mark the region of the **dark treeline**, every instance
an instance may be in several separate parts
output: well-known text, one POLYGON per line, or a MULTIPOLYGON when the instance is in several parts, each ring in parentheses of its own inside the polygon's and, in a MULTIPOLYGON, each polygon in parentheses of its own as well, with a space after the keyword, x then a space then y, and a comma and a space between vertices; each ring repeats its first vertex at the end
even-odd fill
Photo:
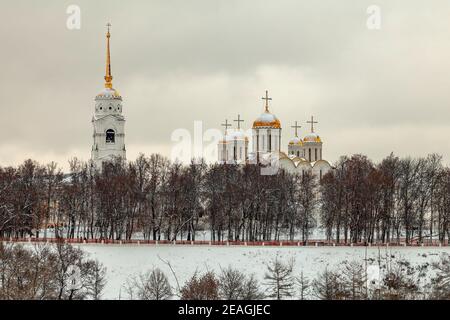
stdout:
POLYGON ((135 161, 126 163, 119 160, 104 164, 101 171, 89 164, 73 158, 70 162, 70 173, 63 174, 54 162, 43 166, 29 159, 16 168, 0 166, 0 237, 48 237, 51 229, 56 237, 96 239, 129 239, 137 237, 154 240, 198 240, 199 234, 209 234, 213 241, 227 240, 264 241, 282 239, 307 241, 313 229, 322 227, 328 240, 351 242, 379 242, 398 241, 404 238, 408 242, 434 238, 444 242, 449 237, 450 203, 450 169, 442 165, 441 157, 435 155, 417 159, 401 159, 392 155, 377 164, 362 156, 342 157, 335 165, 336 169, 324 176, 321 181, 307 172, 293 175, 281 170, 275 175, 261 175, 259 167, 254 165, 239 166, 214 164, 208 165, 201 161, 185 165, 170 162, 160 155, 140 156, 135 161))
POLYGON ((436 238, 441 241, 448 239, 450 228, 450 169, 442 165, 441 157, 434 154, 424 158, 414 159, 410 158, 400 159, 392 155, 382 160, 379 164, 375 164, 364 156, 357 155, 350 158, 344 157, 339 160, 333 173, 326 175, 321 182, 321 219, 328 238, 338 241, 342 239, 353 242, 368 241, 366 242, 399 240, 403 235, 407 244, 414 240, 421 242, 425 239, 436 238))

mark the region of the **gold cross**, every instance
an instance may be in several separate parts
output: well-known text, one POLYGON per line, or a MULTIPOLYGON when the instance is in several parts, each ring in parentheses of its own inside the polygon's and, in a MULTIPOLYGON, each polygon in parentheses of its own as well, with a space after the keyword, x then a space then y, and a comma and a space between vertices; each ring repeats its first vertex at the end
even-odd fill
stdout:
POLYGON ((240 122, 244 122, 245 121, 240 119, 240 115, 238 113, 238 119, 236 120, 232 120, 238 123, 238 131, 240 128, 240 122))
POLYGON ((269 103, 268 105, 269 100, 272 100, 272 98, 269 98, 268 94, 268 90, 266 90, 266 94, 264 98, 263 96, 262 99, 266 101, 265 104, 265 109, 268 113, 269 109, 268 110, 269 103))
POLYGON ((222 124, 220 125, 225 127, 225 134, 226 136, 227 132, 228 127, 231 127, 231 124, 229 124, 227 119, 226 118, 225 124, 222 124))
POLYGON ((297 129, 302 127, 300 126, 299 126, 297 121, 295 121, 295 125, 290 127, 295 128, 295 137, 298 137, 298 134, 297 129))
POLYGON ((308 121, 306 122, 311 124, 311 132, 314 133, 314 124, 316 124, 319 122, 315 121, 314 122, 314 118, 315 117, 311 116, 311 121, 308 121))

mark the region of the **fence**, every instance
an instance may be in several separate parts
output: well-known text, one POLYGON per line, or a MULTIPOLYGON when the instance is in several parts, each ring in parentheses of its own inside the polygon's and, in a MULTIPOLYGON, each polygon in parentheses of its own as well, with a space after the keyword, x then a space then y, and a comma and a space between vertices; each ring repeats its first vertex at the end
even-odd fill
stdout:
POLYGON ((211 241, 197 240, 193 241, 185 240, 142 240, 132 239, 124 240, 102 239, 92 239, 74 238, 70 239, 62 238, 13 238, 0 238, 0 241, 5 242, 32 243, 55 243, 62 242, 72 244, 89 244, 140 245, 175 245, 216 246, 260 246, 283 247, 322 247, 326 246, 337 247, 341 247, 345 246, 350 247, 371 247, 384 246, 397 247, 401 246, 416 247, 434 247, 449 246, 449 240, 441 242, 437 240, 427 240, 420 242, 416 240, 406 243, 403 238, 399 241, 395 241, 380 243, 369 243, 363 242, 353 243, 341 241, 340 242, 321 240, 295 241, 211 241))

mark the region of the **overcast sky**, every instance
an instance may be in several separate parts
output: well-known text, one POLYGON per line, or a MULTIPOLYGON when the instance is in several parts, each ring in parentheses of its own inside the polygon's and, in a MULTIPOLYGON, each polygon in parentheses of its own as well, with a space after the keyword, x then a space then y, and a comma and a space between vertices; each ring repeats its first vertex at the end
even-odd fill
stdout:
POLYGON ((303 124, 300 135, 308 132, 307 120, 313 114, 318 121, 317 131, 324 142, 324 158, 334 162, 342 154, 364 153, 376 161, 393 152, 400 156, 422 156, 434 152, 441 153, 450 163, 450 0, 332 1, 191 0, 169 1, 49 1, 1 1, 0 8, 0 99, 0 165, 15 165, 30 157, 42 162, 56 161, 65 168, 70 157, 89 159, 92 141, 92 118, 95 96, 103 87, 105 51, 105 23, 112 22, 112 69, 115 88, 123 95, 128 159, 133 160, 139 152, 149 153, 158 152, 170 157, 172 131, 178 128, 193 130, 194 120, 202 120, 204 128, 219 128, 224 119, 234 120, 239 113, 246 122, 242 125, 247 129, 263 110, 262 96, 267 88, 273 100, 271 110, 280 119, 283 129, 283 150, 294 133, 290 127, 296 119, 303 124), (67 7, 76 3, 81 9, 81 30, 70 30, 66 27, 67 7), (368 30, 366 8, 373 4, 381 7, 381 30, 368 30))

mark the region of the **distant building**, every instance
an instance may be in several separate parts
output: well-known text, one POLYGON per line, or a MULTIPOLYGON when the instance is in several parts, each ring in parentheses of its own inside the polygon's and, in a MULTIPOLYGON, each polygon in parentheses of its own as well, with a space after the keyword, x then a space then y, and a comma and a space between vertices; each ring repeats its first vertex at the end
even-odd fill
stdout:
POLYGON ((273 114, 269 110, 269 101, 272 100, 268 95, 268 91, 266 91, 266 95, 262 98, 265 102, 264 112, 253 122, 252 131, 252 151, 248 153, 248 138, 241 129, 240 122, 244 121, 238 117, 238 129, 230 131, 228 121, 225 122, 225 133, 222 140, 219 141, 218 148, 218 159, 220 163, 232 163, 241 164, 250 163, 267 164, 277 158, 280 168, 292 173, 310 171, 321 178, 325 174, 332 169, 331 163, 323 159, 323 143, 321 138, 314 130, 314 124, 317 123, 312 116, 308 122, 311 126, 311 132, 306 135, 302 139, 298 134, 299 125, 295 121, 295 135, 289 142, 287 147, 288 151, 287 154, 281 151, 282 142, 281 137, 282 128, 280 120, 273 114))

